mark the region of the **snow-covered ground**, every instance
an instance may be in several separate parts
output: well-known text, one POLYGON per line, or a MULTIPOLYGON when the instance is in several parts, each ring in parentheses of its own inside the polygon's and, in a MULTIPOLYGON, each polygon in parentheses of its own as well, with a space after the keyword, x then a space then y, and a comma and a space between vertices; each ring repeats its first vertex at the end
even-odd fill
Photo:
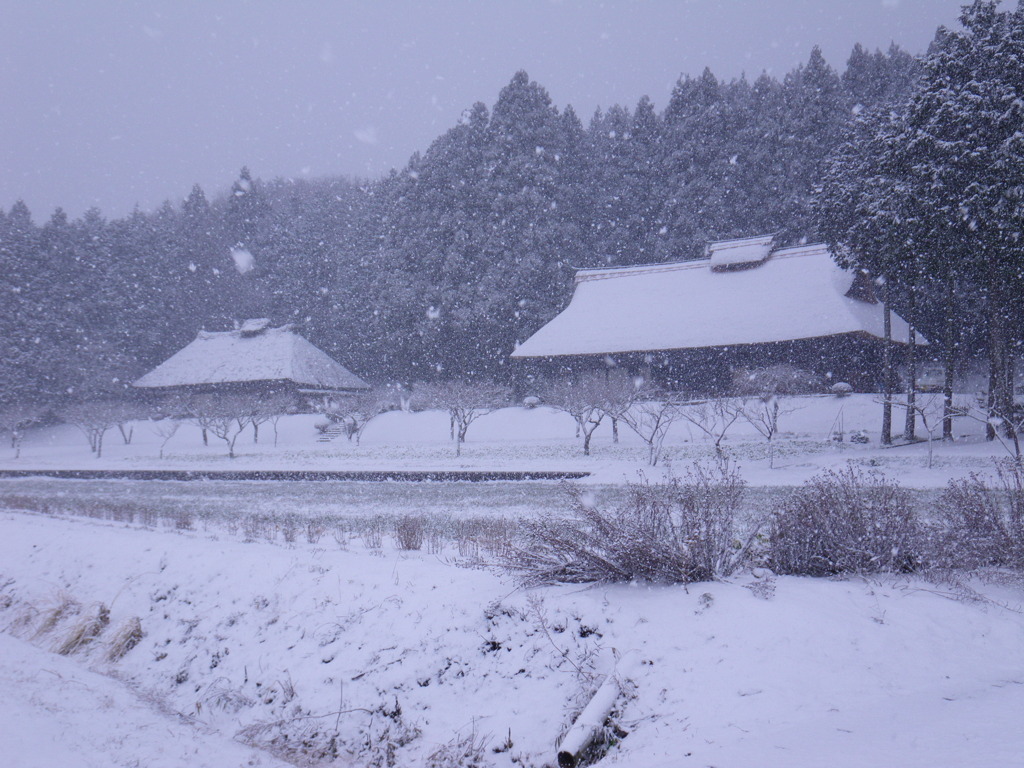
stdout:
POLYGON ((145 700, 120 681, 89 670, 79 663, 5 634, 0 634, 0 678, 3 694, 0 698, 0 733, 5 765, 20 768, 90 768, 102 766, 145 766, 155 768, 249 766, 278 767, 286 764, 260 751, 245 746, 169 712, 161 712, 155 702, 145 700))
MULTIPOLYGON (((631 766, 1024 766, 1024 732, 1017 725, 1024 702, 1024 583, 1011 574, 973 575, 969 581, 916 577, 829 580, 744 573, 729 582, 675 586, 629 585, 522 589, 504 572, 486 566, 492 555, 484 538, 463 550, 451 539, 410 552, 346 532, 261 536, 224 524, 150 525, 75 515, 88 498, 80 482, 30 479, 0 481, 0 497, 63 497, 49 512, 0 510, 0 763, 15 766, 277 766, 282 760, 323 765, 540 766, 554 761, 557 738, 620 658, 632 659, 615 723, 626 732, 601 764, 631 766), (121 657, 117 651, 137 618, 143 637, 121 657)), ((257 446, 243 435, 240 458, 229 461, 222 446, 203 447, 192 427, 181 428, 159 458, 160 439, 148 424, 138 423, 130 446, 111 433, 102 460, 91 457, 84 437, 65 426, 40 429, 27 436, 18 459, 5 446, 0 467, 249 467, 587 469, 596 493, 606 492, 646 469, 644 446, 623 428, 620 444, 599 431, 591 458, 581 456, 570 418, 542 409, 505 409, 474 423, 462 458, 455 459, 443 414, 387 414, 368 428, 361 445, 317 442, 313 416, 282 419, 276 447, 268 424, 257 446)), ((980 424, 957 422, 961 441, 936 447, 931 470, 924 444, 888 449, 829 441, 838 421, 845 432, 875 426, 879 408, 869 397, 807 399, 783 419, 775 469, 768 468, 762 439, 738 427, 726 441, 756 495, 762 486, 797 485, 818 470, 851 460, 883 470, 910 485, 936 490, 954 476, 988 469, 1006 450, 980 439, 980 424)), ((350 512, 513 517, 560 500, 555 484, 501 484, 361 484, 343 500, 350 512)), ((124 498, 158 506, 162 497, 246 511, 252 500, 237 483, 123 483, 124 498)), ((310 484, 260 499, 281 514, 327 509, 341 485, 310 484)), ((711 455, 711 445, 676 423, 667 446, 670 467, 711 455)))
POLYGON ((459 567, 448 558, 384 548, 375 554, 358 547, 234 542, 195 533, 159 532, 85 520, 6 513, 2 517, 0 626, 17 639, 3 638, 1 735, 14 765, 275 765, 271 759, 250 763, 232 737, 296 760, 298 751, 329 757, 327 765, 386 764, 390 748, 398 765, 425 765, 429 756, 469 738, 486 744, 482 766, 540 765, 554 759, 555 740, 585 697, 627 651, 639 654, 618 722, 630 734, 605 758, 610 765, 721 766, 1007 766, 1024 764, 1024 733, 1017 724, 1024 701, 1024 589, 1013 581, 956 585, 913 578, 830 580, 742 576, 733 582, 670 587, 628 586, 520 590, 499 572, 459 567), (99 603, 109 607, 109 625, 96 640, 64 658, 52 653, 99 603), (132 616, 140 618, 144 638, 118 662, 108 660, 110 641, 132 616), (117 676, 133 687, 90 673, 86 668, 117 676))

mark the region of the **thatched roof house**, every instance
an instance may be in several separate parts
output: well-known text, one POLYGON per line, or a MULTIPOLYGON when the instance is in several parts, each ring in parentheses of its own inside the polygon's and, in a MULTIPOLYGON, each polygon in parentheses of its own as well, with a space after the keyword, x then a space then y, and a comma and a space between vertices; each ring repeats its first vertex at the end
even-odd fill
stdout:
POLYGON ((237 330, 222 332, 199 332, 195 340, 157 367, 133 383, 136 388, 152 390, 214 391, 229 388, 266 388, 293 391, 304 394, 325 394, 368 389, 368 384, 298 334, 291 325, 272 328, 268 320, 248 320, 237 330))
MULTIPOLYGON (((775 249, 773 236, 710 243, 705 260, 577 271, 571 304, 511 353, 513 358, 568 358, 576 356, 615 356, 661 352, 729 350, 734 365, 737 357, 791 362, 792 352, 808 367, 820 361, 825 369, 843 361, 828 360, 830 350, 847 357, 850 349, 868 347, 883 336, 883 306, 875 296, 873 283, 865 273, 845 270, 836 265, 824 244, 775 249)), ((901 345, 909 342, 909 325, 892 313, 892 339, 901 345)), ((927 343, 918 335, 918 344, 927 343)))

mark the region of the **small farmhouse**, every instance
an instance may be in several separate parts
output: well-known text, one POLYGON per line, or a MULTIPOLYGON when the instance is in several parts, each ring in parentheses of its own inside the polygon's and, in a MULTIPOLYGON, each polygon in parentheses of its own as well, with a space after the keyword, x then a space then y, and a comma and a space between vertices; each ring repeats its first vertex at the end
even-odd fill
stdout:
MULTIPOLYGON (((884 329, 884 307, 875 294, 873 281, 863 272, 845 270, 836 265, 824 244, 776 249, 773 236, 710 243, 705 260, 628 267, 582 270, 576 273, 574 294, 568 307, 513 351, 512 358, 543 359, 564 368, 596 360, 632 368, 649 367, 653 376, 680 388, 705 391, 727 386, 735 369, 788 363, 836 381, 845 380, 860 389, 877 389, 881 377, 879 359, 884 329)), ((891 313, 891 338, 899 345, 908 345, 911 331, 903 319, 891 313)), ((918 335, 917 344, 928 343, 918 335)))
POLYGON ((294 394, 297 399, 318 399, 369 388, 364 381, 298 334, 291 325, 271 328, 269 320, 248 320, 236 330, 224 332, 200 331, 195 340, 132 384, 135 388, 163 394, 176 393, 193 394, 227 391, 294 394))

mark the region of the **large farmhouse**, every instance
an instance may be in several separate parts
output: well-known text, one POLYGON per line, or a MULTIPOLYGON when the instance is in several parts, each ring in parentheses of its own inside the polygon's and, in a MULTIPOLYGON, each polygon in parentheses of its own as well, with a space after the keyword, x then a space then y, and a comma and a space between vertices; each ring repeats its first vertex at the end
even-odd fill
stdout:
MULTIPOLYGON (((707 390, 726 387, 735 368, 787 364, 813 371, 834 381, 845 380, 862 389, 875 389, 880 383, 879 353, 884 332, 884 308, 867 273, 837 267, 824 244, 775 249, 773 236, 711 243, 703 260, 629 267, 581 270, 576 274, 574 294, 568 307, 513 351, 513 358, 546 359, 562 368, 599 360, 632 368, 650 366, 652 375, 684 389, 707 390)), ((891 312, 891 339, 901 346, 910 343, 909 325, 891 312)), ((918 335, 917 344, 927 343, 918 335)))
POLYGON ((193 341, 160 365, 133 383, 136 388, 164 394, 178 393, 195 394, 229 392, 288 393, 299 399, 320 399, 369 388, 365 382, 298 334, 291 325, 271 328, 269 320, 248 320, 237 330, 222 332, 200 332, 193 341))

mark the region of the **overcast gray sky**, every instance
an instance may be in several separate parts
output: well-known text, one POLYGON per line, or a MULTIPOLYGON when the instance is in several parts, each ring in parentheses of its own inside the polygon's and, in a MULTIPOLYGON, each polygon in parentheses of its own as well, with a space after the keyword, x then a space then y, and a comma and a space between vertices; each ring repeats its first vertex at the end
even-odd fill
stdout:
POLYGON ((546 87, 559 108, 570 103, 586 121, 597 106, 632 105, 648 94, 660 111, 680 73, 698 74, 708 65, 723 80, 764 71, 780 76, 805 60, 816 43, 833 66, 841 70, 854 43, 885 49, 893 41, 913 53, 923 52, 940 24, 955 26, 962 0, 662 0, 632 1, 537 0, 404 2, 188 0, 118 1, 0 0, 0 208, 24 198, 40 223, 59 205, 75 216, 96 205, 108 216, 122 216, 137 204, 148 211, 167 199, 179 202, 198 181, 211 197, 229 186, 243 164, 261 178, 339 175, 377 177, 426 147, 477 100, 489 105, 519 68, 546 87))

